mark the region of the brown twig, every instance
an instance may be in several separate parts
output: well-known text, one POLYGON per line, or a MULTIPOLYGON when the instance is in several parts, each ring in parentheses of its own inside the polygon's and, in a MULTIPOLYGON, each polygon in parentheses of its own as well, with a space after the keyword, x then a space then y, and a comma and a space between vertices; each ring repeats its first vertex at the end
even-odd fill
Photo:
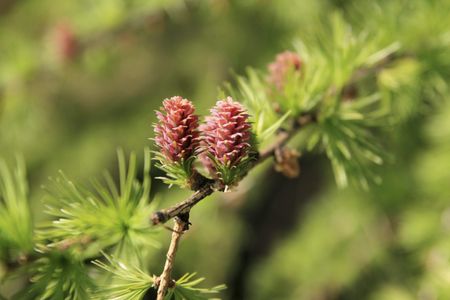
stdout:
POLYGON ((210 183, 206 183, 206 184, 185 200, 169 208, 161 210, 156 212, 152 215, 151 220, 154 225, 164 223, 178 215, 187 212, 197 203, 214 192, 213 185, 210 183))
POLYGON ((180 218, 175 218, 174 221, 175 223, 173 229, 170 245, 166 256, 166 260, 164 268, 162 273, 158 279, 157 300, 163 300, 168 288, 174 285, 174 283, 171 278, 171 274, 178 246, 178 245, 186 227, 187 223, 180 218))

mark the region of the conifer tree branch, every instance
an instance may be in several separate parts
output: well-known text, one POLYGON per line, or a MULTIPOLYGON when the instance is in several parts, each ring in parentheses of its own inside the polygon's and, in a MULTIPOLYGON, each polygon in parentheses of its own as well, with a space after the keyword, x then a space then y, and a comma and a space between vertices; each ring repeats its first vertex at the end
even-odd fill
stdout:
MULTIPOLYGON (((209 180, 204 180, 203 183, 189 198, 170 207, 156 212, 150 218, 153 225, 162 224, 179 215, 179 214, 188 213, 192 207, 202 200, 216 191, 221 190, 215 181, 209 180)), ((261 152, 257 155, 257 159, 250 168, 250 170, 274 155, 276 150, 283 147, 300 129, 309 124, 317 121, 317 115, 313 112, 299 116, 295 121, 291 129, 287 131, 280 131, 277 136, 275 143, 267 149, 261 152)), ((378 73, 395 60, 404 57, 395 53, 391 53, 377 63, 370 67, 357 70, 349 80, 347 84, 341 91, 356 84, 360 81, 367 77, 378 73)), ((340 92, 334 87, 330 87, 328 96, 336 94, 340 92)))
POLYGON ((166 256, 166 260, 163 271, 158 280, 157 281, 158 288, 157 293, 157 300, 163 300, 168 288, 174 285, 174 283, 172 280, 171 275, 178 246, 179 243, 186 227, 187 223, 178 217, 174 219, 175 224, 174 225, 169 248, 166 256))
MULTIPOLYGON (((154 213, 151 218, 151 222, 155 225, 164 223, 180 214, 189 212, 192 207, 205 198, 221 188, 217 188, 217 182, 208 180, 198 190, 187 199, 172 206, 166 209, 161 210, 154 213)), ((306 115, 297 121, 290 131, 282 131, 278 134, 276 142, 266 150, 259 153, 256 160, 252 165, 251 169, 273 156, 276 150, 285 144, 297 133, 299 129, 306 125, 315 121, 315 116, 311 115, 306 115)))

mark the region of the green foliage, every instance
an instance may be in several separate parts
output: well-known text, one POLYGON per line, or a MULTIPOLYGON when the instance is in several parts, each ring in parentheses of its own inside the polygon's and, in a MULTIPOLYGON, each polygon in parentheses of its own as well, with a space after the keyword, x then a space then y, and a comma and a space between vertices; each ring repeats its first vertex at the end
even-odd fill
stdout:
POLYGON ((167 300, 204 300, 211 299, 209 295, 218 293, 227 287, 224 285, 220 285, 210 288, 198 288, 197 285, 202 282, 205 278, 200 278, 194 279, 196 272, 191 274, 186 274, 177 280, 175 284, 175 287, 170 289, 164 299, 167 300))
MULTIPOLYGON (((149 203, 150 183, 150 150, 145 150, 142 184, 136 177, 137 169, 136 155, 132 152, 127 166, 123 151, 118 151, 119 171, 119 187, 116 187, 111 175, 105 172, 105 182, 93 181, 91 189, 76 185, 62 174, 52 184, 48 189, 50 195, 45 201, 47 213, 55 219, 41 226, 37 232, 37 258, 26 271, 32 274, 32 284, 17 296, 26 299, 90 299, 96 289, 96 282, 89 274, 88 266, 89 258, 98 256, 101 250, 114 252, 116 256, 128 262, 138 265, 142 265, 144 261, 143 257, 149 246, 156 246, 160 244, 151 236, 158 230, 149 224, 148 219, 149 214, 154 210, 153 204, 149 203)), ((118 266, 113 264, 113 260, 105 254, 112 266, 108 268, 105 264, 97 263, 109 272, 118 266)), ((111 289, 104 291, 114 293, 114 284, 111 289)))
POLYGON ((224 164, 212 155, 208 155, 214 165, 216 172, 217 177, 218 177, 223 185, 225 185, 225 192, 231 187, 238 184, 241 179, 245 176, 253 165, 256 160, 256 156, 257 152, 251 148, 249 152, 245 157, 241 159, 237 165, 231 165, 231 163, 224 164))
MULTIPOLYGON (((238 77, 238 86, 235 90, 228 85, 228 90, 235 94, 237 99, 243 99, 253 114, 254 129, 259 142, 267 141, 279 128, 288 126, 306 113, 315 116, 316 124, 310 129, 306 149, 310 151, 320 144, 320 148, 324 151, 331 162, 338 186, 345 187, 350 182, 368 189, 369 182, 380 182, 379 178, 374 171, 373 165, 379 165, 383 163, 384 152, 371 128, 386 125, 389 118, 399 120, 397 110, 387 106, 376 85, 363 82, 366 77, 379 78, 383 82, 387 82, 388 72, 383 70, 377 77, 377 65, 383 62, 400 50, 399 44, 394 42, 386 46, 377 35, 371 35, 366 32, 355 32, 349 24, 338 14, 334 14, 328 23, 320 28, 313 37, 297 43, 297 52, 302 62, 300 70, 288 72, 283 88, 279 91, 271 87, 268 83, 263 81, 264 75, 259 75, 253 70, 248 71, 248 78, 238 77), (355 89, 357 94, 350 99, 345 99, 348 88, 355 89), (281 110, 278 114, 275 109, 278 104, 281 110)), ((392 85, 388 88, 382 90, 386 93, 391 93, 399 85, 392 85)))
POLYGON ((378 140, 374 134, 369 129, 382 121, 383 117, 379 110, 372 111, 372 107, 380 104, 381 100, 378 94, 364 98, 356 99, 353 101, 341 104, 338 111, 330 115, 318 120, 318 124, 314 127, 308 141, 308 149, 310 150, 319 143, 326 153, 332 164, 337 184, 342 187, 347 186, 350 180, 357 181, 356 184, 368 189, 368 181, 379 182, 380 178, 373 172, 373 164, 378 165, 382 165, 385 154, 382 148, 378 145, 378 140))
POLYGON ((100 250, 114 246, 116 255, 120 257, 126 255, 138 260, 146 246, 155 246, 159 244, 151 237, 157 229, 151 226, 148 221, 148 217, 154 209, 153 205, 149 203, 150 181, 149 175, 150 167, 150 153, 146 149, 145 154, 143 174, 143 180, 141 184, 136 178, 136 155, 132 153, 129 160, 129 164, 127 169, 124 155, 122 151, 118 152, 119 170, 119 188, 117 188, 111 176, 106 173, 104 177, 105 185, 97 181, 92 181, 92 190, 74 184, 61 173, 60 177, 56 178, 48 188, 49 196, 45 199, 46 213, 55 218, 47 224, 43 225, 38 232, 39 239, 48 244, 50 248, 65 248, 65 245, 80 244, 80 239, 89 240, 89 247, 83 250, 84 257, 91 257, 97 255, 100 250))
MULTIPOLYGON (((149 275, 137 267, 130 266, 122 262, 111 256, 105 255, 106 263, 98 260, 94 261, 95 265, 112 275, 111 282, 99 287, 94 299, 138 300, 143 298, 147 291, 154 286, 155 278, 149 275)), ((204 278, 193 279, 195 273, 191 274, 186 274, 176 281, 175 287, 169 289, 165 299, 168 300, 204 300, 209 299, 208 295, 215 294, 224 289, 225 285, 221 285, 211 288, 198 288, 197 285, 202 282, 204 278)))
POLYGON ((126 264, 116 259, 115 257, 104 254, 107 262, 104 262, 97 260, 92 263, 113 276, 108 283, 100 286, 95 294, 93 299, 137 300, 142 299, 145 294, 152 286, 154 282, 154 278, 136 267, 127 266, 126 264))
POLYGON ((424 103, 419 96, 421 87, 420 79, 421 71, 421 65, 416 59, 406 58, 396 62, 394 65, 381 71, 378 78, 378 82, 387 110, 391 112, 394 121, 402 122, 410 118, 419 112, 422 112, 424 103))
POLYGON ((252 129, 256 136, 256 143, 263 146, 268 139, 272 137, 277 130, 281 128, 283 124, 290 115, 290 111, 288 111, 281 116, 275 112, 276 101, 271 97, 269 88, 263 78, 263 75, 250 68, 247 71, 247 77, 241 76, 237 76, 237 87, 233 88, 230 84, 226 84, 226 89, 233 98, 243 102, 250 113, 250 120, 253 124, 252 129))
POLYGON ((372 172, 370 164, 383 164, 383 152, 372 132, 370 127, 386 125, 382 119, 393 112, 384 110, 383 103, 374 87, 366 87, 367 92, 372 90, 371 94, 357 95, 347 101, 345 97, 346 89, 353 88, 359 93, 361 83, 357 84, 353 80, 362 80, 371 69, 398 50, 398 45, 394 44, 378 49, 377 40, 366 33, 354 33, 350 26, 335 14, 330 24, 331 30, 327 39, 319 34, 317 41, 309 44, 300 44, 298 52, 305 56, 305 67, 301 77, 291 79, 285 90, 286 103, 289 109, 299 111, 304 113, 314 111, 317 115, 317 124, 314 128, 308 142, 309 151, 320 141, 321 146, 331 161, 336 180, 339 186, 346 187, 350 181, 365 188, 369 187, 367 181, 378 182, 379 178, 372 172))
POLYGON ((157 179, 161 179, 164 183, 168 184, 169 186, 176 185, 182 188, 190 188, 190 180, 192 177, 193 170, 192 166, 197 156, 190 156, 187 160, 183 160, 179 162, 171 162, 167 160, 165 156, 161 152, 153 151, 154 158, 157 162, 155 166, 165 172, 166 176, 162 177, 158 177, 157 179))
POLYGON ((43 300, 54 300, 65 299, 70 300, 85 299, 89 299, 90 292, 94 287, 93 281, 87 273, 86 267, 79 257, 68 251, 56 251, 48 253, 43 257, 33 262, 28 271, 32 276, 30 279, 32 284, 16 295, 17 299, 32 300, 36 299, 43 300))
POLYGON ((18 158, 13 172, 9 169, 5 161, 0 159, 0 253, 6 250, 8 254, 15 258, 31 251, 33 246, 32 235, 32 221, 30 211, 28 195, 28 189, 25 168, 23 160, 18 158))
POLYGON ((279 102, 285 111, 291 110, 295 115, 311 111, 336 109, 339 105, 340 97, 329 97, 329 95, 339 95, 344 87, 349 84, 360 69, 372 67, 397 50, 399 46, 394 44, 386 46, 378 43, 377 36, 362 32, 357 32, 338 14, 334 14, 326 24, 321 26, 311 38, 296 42, 296 49, 303 63, 300 72, 293 72, 287 77, 285 86, 279 96, 279 102))

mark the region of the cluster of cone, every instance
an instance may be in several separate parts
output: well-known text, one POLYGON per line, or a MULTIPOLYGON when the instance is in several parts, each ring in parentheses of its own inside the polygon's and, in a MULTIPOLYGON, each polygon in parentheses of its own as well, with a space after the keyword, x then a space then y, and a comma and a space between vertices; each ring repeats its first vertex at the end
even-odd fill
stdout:
POLYGON ((193 156, 200 155, 201 161, 213 177, 218 179, 223 178, 219 170, 236 168, 244 158, 248 156, 251 146, 251 127, 248 114, 243 106, 229 97, 223 100, 218 101, 211 111, 211 115, 206 117, 205 123, 199 126, 198 117, 195 113, 195 108, 190 101, 179 96, 175 96, 169 99, 165 99, 160 110, 156 112, 159 121, 154 127, 156 144, 166 159, 166 163, 181 164, 193 156))
MULTIPOLYGON (((252 141, 251 125, 249 121, 249 115, 244 107, 230 97, 218 101, 210 111, 210 115, 205 118, 205 123, 199 125, 199 118, 195 113, 195 109, 191 101, 178 96, 163 100, 163 106, 156 113, 159 122, 154 126, 155 136, 155 142, 164 158, 164 164, 183 167, 185 162, 198 156, 203 165, 214 179, 222 180, 225 185, 232 184, 226 175, 231 170, 235 170, 245 163, 252 148, 252 141)), ((269 72, 268 82, 278 90, 282 90, 288 74, 293 71, 300 71, 302 64, 300 57, 294 52, 285 51, 277 55, 275 61, 268 66, 269 72)), ((191 164, 186 164, 190 170, 186 170, 185 174, 196 174, 191 164)))

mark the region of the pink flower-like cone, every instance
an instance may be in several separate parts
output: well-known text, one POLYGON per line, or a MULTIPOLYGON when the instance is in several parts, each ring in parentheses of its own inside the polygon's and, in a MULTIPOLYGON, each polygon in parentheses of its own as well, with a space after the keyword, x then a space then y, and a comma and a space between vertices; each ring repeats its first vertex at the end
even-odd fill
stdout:
POLYGON ((272 84, 279 90, 281 91, 283 88, 286 80, 286 76, 291 72, 296 71, 294 72, 300 71, 303 63, 299 56, 294 52, 288 51, 284 51, 286 52, 279 53, 276 57, 275 61, 268 65, 269 75, 268 81, 272 84))
POLYGON ((219 177, 226 183, 233 179, 223 173, 233 169, 239 169, 240 165, 248 156, 251 146, 251 125, 249 122, 249 116, 244 107, 239 103, 234 101, 230 96, 226 99, 218 101, 215 106, 211 110, 211 115, 205 118, 205 123, 200 126, 202 133, 202 153, 201 158, 204 165, 214 177, 219 177))
POLYGON ((163 107, 156 113, 159 123, 154 125, 155 137, 155 142, 162 154, 168 162, 177 163, 183 163, 196 154, 199 144, 198 117, 195 113, 195 109, 193 105, 190 101, 179 96, 175 96, 163 101, 163 107))

